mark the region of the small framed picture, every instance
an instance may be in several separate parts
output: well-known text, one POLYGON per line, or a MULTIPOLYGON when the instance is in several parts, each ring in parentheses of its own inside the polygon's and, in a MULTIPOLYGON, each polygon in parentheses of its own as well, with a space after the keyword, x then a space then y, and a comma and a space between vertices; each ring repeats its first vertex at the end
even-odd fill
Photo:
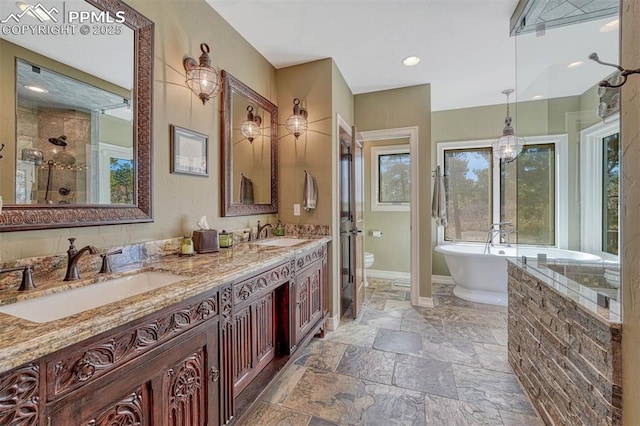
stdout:
POLYGON ((208 152, 208 136, 203 134, 173 125, 170 125, 170 151, 171 163, 170 172, 174 173, 201 176, 208 176, 207 162, 208 152))

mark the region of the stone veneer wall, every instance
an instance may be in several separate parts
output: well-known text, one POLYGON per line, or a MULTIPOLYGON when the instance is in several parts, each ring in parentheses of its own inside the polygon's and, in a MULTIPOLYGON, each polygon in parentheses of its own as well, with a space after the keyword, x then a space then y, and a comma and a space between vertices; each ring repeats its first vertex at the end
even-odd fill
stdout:
POLYGON ((548 424, 577 425, 622 425, 622 403, 621 324, 606 321, 510 261, 508 268, 508 290, 509 296, 508 319, 508 357, 510 363, 543 420, 548 424))

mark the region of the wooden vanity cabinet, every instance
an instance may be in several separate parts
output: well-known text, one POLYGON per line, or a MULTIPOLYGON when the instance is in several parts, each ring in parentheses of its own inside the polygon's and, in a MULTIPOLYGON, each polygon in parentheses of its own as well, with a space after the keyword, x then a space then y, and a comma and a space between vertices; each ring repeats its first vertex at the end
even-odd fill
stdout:
POLYGON ((85 425, 90 426, 120 424, 161 425, 219 425, 219 338, 218 295, 217 289, 166 308, 48 355, 33 362, 0 375, 0 425, 85 425))
POLYGON ((297 346, 313 330, 317 328, 319 321, 324 320, 328 314, 327 305, 327 281, 326 246, 296 258, 296 270, 293 295, 293 305, 295 309, 293 319, 294 323, 293 330, 294 335, 292 340, 297 346))

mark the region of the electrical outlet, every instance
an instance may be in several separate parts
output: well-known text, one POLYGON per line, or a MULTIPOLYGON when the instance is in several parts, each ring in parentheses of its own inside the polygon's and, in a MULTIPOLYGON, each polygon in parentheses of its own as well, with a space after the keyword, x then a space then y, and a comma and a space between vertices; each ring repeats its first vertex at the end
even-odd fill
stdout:
POLYGON ((293 207, 294 216, 300 216, 300 204, 294 204, 293 207))

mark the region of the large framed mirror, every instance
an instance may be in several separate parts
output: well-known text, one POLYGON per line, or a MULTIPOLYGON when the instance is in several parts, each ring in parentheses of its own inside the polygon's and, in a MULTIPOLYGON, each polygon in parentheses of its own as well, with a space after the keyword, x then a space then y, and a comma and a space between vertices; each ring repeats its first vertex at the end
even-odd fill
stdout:
POLYGON ((153 23, 119 0, 65 0, 52 4, 31 6, 34 10, 22 13, 19 4, 2 7, 23 25, 30 19, 41 26, 56 27, 46 34, 5 31, 0 36, 0 80, 5 106, 0 113, 2 141, 5 145, 0 162, 0 193, 5 204, 0 219, 0 232, 144 222, 152 222, 151 155, 153 43, 153 23), (82 25, 78 18, 82 12, 89 18, 82 25))
POLYGON ((222 197, 222 216, 237 216, 274 213, 278 213, 277 194, 278 187, 277 176, 277 127, 278 113, 277 106, 251 89, 223 69, 222 124, 222 163, 221 167, 222 197))

